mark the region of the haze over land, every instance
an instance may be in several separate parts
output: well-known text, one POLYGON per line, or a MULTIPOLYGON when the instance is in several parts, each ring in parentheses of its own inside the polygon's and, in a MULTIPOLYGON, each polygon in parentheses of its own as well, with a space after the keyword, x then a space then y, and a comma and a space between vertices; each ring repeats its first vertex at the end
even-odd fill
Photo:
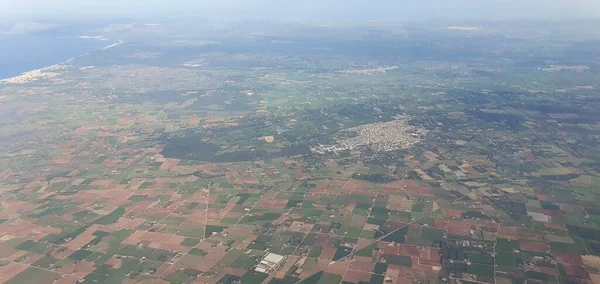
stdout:
POLYGON ((201 1, 179 0, 172 1, 152 0, 132 0, 126 1, 108 0, 104 1, 74 0, 25 0, 21 1, 3 0, 0 3, 3 7, 2 16, 6 19, 29 19, 42 18, 66 20, 70 18, 80 19, 159 18, 170 18, 193 17, 231 21, 252 19, 315 22, 342 21, 362 21, 369 20, 385 22, 397 22, 447 19, 454 20, 501 20, 530 19, 545 20, 599 18, 600 14, 600 2, 593 0, 529 0, 525 1, 511 0, 441 0, 423 1, 401 0, 376 0, 372 1, 354 0, 308 0, 300 1, 254 0, 250 1, 242 0, 201 1))

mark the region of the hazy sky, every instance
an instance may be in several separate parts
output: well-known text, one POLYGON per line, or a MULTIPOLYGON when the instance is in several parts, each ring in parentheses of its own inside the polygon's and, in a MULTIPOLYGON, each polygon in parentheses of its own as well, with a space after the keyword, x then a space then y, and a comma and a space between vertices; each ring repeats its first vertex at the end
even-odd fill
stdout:
POLYGON ((495 20, 518 19, 563 19, 600 18, 600 0, 0 0, 0 18, 16 20, 33 20, 52 17, 64 19, 69 18, 131 18, 188 17, 193 16, 228 20, 263 19, 306 21, 380 20, 385 21, 410 21, 444 19, 482 19, 495 20))

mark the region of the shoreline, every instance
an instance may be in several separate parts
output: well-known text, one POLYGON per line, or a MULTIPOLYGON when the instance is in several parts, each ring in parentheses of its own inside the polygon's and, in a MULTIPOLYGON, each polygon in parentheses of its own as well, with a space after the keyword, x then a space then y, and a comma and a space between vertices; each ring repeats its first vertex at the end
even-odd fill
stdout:
MULTIPOLYGON (((95 52, 107 50, 115 47, 124 43, 124 41, 123 40, 119 40, 118 42, 108 45, 99 50, 96 50, 88 52, 84 54, 72 57, 65 61, 57 64, 51 66, 66 64, 64 63, 68 63, 78 58, 80 58, 88 55, 93 52, 95 52)), ((105 41, 105 39, 101 39, 99 40, 105 41)))
MULTIPOLYGON (((96 52, 110 49, 115 47, 124 43, 123 39, 109 45, 100 48, 96 48, 83 54, 73 56, 67 59, 54 64, 52 64, 20 72, 14 75, 4 76, 0 76, 0 84, 4 84, 8 83, 7 81, 15 80, 15 79, 33 72, 38 72, 43 71, 46 69, 58 66, 64 65, 78 58, 90 55, 92 52, 96 52)), ((94 37, 82 37, 80 36, 75 39, 82 40, 91 40, 89 39, 100 41, 111 41, 110 39, 94 37)))
POLYGON ((102 50, 107 50, 115 47, 120 45, 124 43, 124 41, 123 40, 119 40, 118 42, 104 47, 102 50))

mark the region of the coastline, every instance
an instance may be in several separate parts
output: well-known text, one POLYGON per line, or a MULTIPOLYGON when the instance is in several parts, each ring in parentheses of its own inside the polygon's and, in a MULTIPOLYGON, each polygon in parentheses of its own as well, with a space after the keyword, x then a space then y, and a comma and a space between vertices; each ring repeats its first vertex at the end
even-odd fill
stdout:
POLYGON ((107 50, 115 47, 120 45, 124 43, 124 41, 120 40, 118 42, 104 47, 102 50, 107 50))
MULTIPOLYGON (((88 55, 92 52, 95 52, 107 50, 115 47, 124 43, 124 41, 123 40, 119 40, 118 42, 105 46, 101 49, 88 52, 84 54, 72 57, 65 61, 54 65, 60 65, 71 62, 72 61, 78 58, 80 58, 88 55)), ((102 39, 104 38, 98 40, 104 41, 107 41, 107 39, 102 39)), ((87 38, 90 39, 98 39, 96 38, 87 38)))
MULTIPOLYGON (((86 56, 93 52, 96 52, 113 48, 124 43, 122 40, 118 40, 118 41, 109 45, 100 45, 87 48, 88 47, 79 47, 75 48, 83 51, 76 55, 72 55, 66 59, 62 59, 58 58, 55 63, 51 63, 52 59, 40 60, 43 61, 38 64, 28 61, 21 64, 35 66, 27 70, 22 70, 23 68, 14 68, 20 70, 12 72, 9 71, 4 74, 0 73, 0 83, 7 83, 11 81, 18 81, 17 79, 28 74, 44 71, 44 70, 55 67, 64 65, 78 58, 86 56)), ((70 44, 79 44, 78 41, 83 43, 87 40, 93 40, 98 43, 105 42, 111 42, 110 39, 94 37, 76 37, 68 39, 71 40, 70 44)), ((22 62, 13 62, 9 61, 7 65, 15 64, 18 65, 22 62)), ((0 65, 6 62, 0 61, 0 65)), ((36 54, 32 50, 30 53, 36 54)), ((27 55, 23 55, 23 57, 27 57, 27 55)), ((53 43, 51 40, 49 43, 53 43)))

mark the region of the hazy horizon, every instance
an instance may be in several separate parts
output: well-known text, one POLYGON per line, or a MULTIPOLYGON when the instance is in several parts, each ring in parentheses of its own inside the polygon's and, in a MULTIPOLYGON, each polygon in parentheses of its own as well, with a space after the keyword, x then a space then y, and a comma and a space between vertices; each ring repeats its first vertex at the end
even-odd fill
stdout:
POLYGON ((244 1, 240 0, 200 1, 177 0, 168 2, 156 0, 132 0, 125 3, 115 0, 96 1, 84 0, 26 0, 22 1, 8 0, 0 0, 0 4, 3 8, 0 17, 9 22, 47 20, 104 20, 120 18, 135 19, 176 19, 180 17, 194 17, 229 21, 262 19, 269 20, 314 22, 339 21, 366 21, 370 20, 386 22, 420 21, 435 20, 564 20, 600 18, 600 1, 588 0, 530 0, 526 1, 508 0, 452 0, 448 1, 436 0, 418 2, 402 0, 377 0, 371 1, 345 0, 313 0, 289 2, 285 1, 265 0, 244 1))

